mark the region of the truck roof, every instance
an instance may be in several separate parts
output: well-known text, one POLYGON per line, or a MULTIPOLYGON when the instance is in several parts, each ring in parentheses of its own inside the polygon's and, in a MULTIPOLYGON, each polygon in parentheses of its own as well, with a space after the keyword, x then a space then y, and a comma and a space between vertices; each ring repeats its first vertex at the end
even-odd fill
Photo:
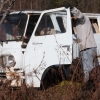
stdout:
POLYGON ((92 17, 96 17, 100 16, 100 14, 98 13, 82 13, 85 14, 87 16, 92 17))
POLYGON ((23 11, 14 11, 9 14, 13 14, 22 13, 28 14, 35 13, 39 14, 43 12, 42 11, 30 10, 25 10, 23 11))
MULTIPOLYGON (((39 14, 43 12, 44 11, 34 10, 25 10, 21 11, 16 11, 10 12, 10 14, 14 14, 21 13, 30 14, 35 13, 39 14)), ((95 17, 100 16, 100 14, 98 13, 82 13, 85 14, 87 16, 91 17, 95 17)))

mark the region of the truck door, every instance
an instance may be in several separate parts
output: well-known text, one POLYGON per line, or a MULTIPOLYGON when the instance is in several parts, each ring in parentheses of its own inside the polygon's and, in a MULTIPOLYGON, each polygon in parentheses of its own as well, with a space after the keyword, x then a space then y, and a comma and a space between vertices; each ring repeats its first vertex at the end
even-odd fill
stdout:
POLYGON ((40 85, 40 83, 41 77, 43 73, 46 68, 53 65, 66 64, 71 64, 72 60, 72 34, 71 25, 70 10, 63 7, 61 8, 60 8, 49 10, 43 11, 37 23, 30 40, 27 46, 25 53, 25 67, 26 81, 29 86, 33 81, 34 87, 39 87, 40 85))

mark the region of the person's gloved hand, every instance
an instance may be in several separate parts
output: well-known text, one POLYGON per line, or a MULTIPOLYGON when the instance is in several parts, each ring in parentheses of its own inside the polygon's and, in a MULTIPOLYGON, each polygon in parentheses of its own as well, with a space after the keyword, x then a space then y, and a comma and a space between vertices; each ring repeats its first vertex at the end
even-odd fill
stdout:
POLYGON ((64 6, 65 8, 69 8, 70 6, 71 11, 74 7, 69 3, 67 1, 64 6))

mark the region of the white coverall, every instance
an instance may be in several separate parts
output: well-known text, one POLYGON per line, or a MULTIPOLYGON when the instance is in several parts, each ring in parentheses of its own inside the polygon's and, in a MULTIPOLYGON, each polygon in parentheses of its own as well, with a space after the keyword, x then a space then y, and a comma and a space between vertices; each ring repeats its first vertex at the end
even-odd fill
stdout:
POLYGON ((87 81, 89 77, 89 72, 97 65, 98 65, 97 57, 97 53, 96 46, 97 48, 96 44, 93 34, 92 26, 90 21, 88 17, 87 17, 79 10, 75 7, 71 10, 71 13, 75 16, 76 16, 77 19, 75 20, 77 20, 76 25, 77 40, 78 38, 80 41, 78 44, 80 52, 80 58, 82 59, 82 63, 84 74, 84 81, 87 81))

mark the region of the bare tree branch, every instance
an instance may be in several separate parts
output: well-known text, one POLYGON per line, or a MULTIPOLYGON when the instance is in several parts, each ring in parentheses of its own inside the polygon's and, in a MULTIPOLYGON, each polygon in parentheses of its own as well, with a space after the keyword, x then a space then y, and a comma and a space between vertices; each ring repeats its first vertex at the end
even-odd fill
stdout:
POLYGON ((0 7, 0 14, 4 6, 9 0, 1 0, 0 7))
MULTIPOLYGON (((12 0, 9 6, 8 7, 8 8, 3 15, 2 19, 0 21, 0 25, 1 25, 7 14, 10 9, 13 5, 15 1, 16 0, 12 0)), ((3 6, 1 7, 5 6, 3 5, 6 4, 9 0, 6 0, 7 2, 2 4, 3 6)))

